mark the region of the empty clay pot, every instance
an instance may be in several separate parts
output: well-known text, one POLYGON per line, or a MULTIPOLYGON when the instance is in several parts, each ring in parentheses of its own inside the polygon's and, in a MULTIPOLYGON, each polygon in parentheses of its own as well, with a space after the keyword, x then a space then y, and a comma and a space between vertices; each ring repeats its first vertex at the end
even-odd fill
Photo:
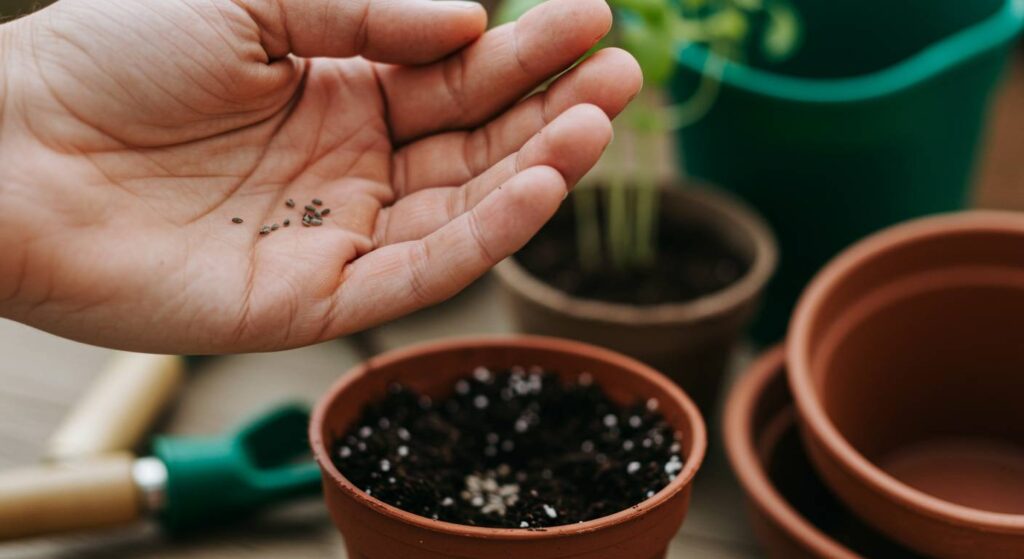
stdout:
POLYGON ((555 288, 530 273, 511 256, 494 268, 506 296, 507 305, 519 330, 527 333, 568 338, 610 348, 636 358, 667 374, 687 392, 705 413, 709 413, 716 401, 730 354, 739 338, 743 335, 758 306, 763 288, 775 269, 777 254, 774 238, 764 221, 749 208, 729 195, 708 188, 689 185, 662 189, 661 220, 676 220, 708 231, 748 264, 746 275, 724 289, 691 301, 641 306, 577 298, 555 288))
POLYGON ((892 542, 865 525, 838 501, 816 475, 803 449, 796 426, 796 414, 785 376, 784 350, 778 345, 758 359, 732 389, 726 404, 724 429, 726 448, 731 464, 747 496, 752 524, 758 539, 769 556, 774 559, 808 559, 911 558, 917 556, 892 542))
POLYGON ((323 473, 325 498, 332 518, 344 537, 350 559, 492 559, 518 557, 536 559, 587 558, 663 559, 669 542, 681 525, 689 505, 693 479, 705 454, 706 440, 704 424, 696 407, 679 388, 648 366, 611 351, 571 341, 532 337, 514 337, 440 341, 388 353, 370 360, 346 374, 317 405, 310 426, 311 447, 323 473), (478 366, 501 369, 518 365, 537 365, 568 378, 587 371, 612 400, 625 404, 656 397, 662 414, 680 433, 686 463, 676 479, 654 496, 626 510, 596 520, 541 530, 496 529, 466 526, 428 519, 385 504, 353 486, 335 467, 328 452, 334 439, 350 427, 368 403, 383 398, 388 385, 395 381, 436 398, 450 393, 456 380, 478 366))
POLYGON ((866 522, 909 547, 936 558, 1024 558, 1024 214, 979 211, 928 218, 894 227, 862 241, 836 258, 815 278, 799 302, 791 327, 787 352, 788 374, 809 456, 828 486, 866 522))

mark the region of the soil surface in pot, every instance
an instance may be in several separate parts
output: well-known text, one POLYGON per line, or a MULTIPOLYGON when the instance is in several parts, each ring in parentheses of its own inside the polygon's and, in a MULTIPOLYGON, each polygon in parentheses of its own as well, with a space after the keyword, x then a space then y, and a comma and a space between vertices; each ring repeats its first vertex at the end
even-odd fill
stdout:
POLYGON ((750 264, 714 232, 691 223, 679 223, 662 214, 659 225, 657 262, 652 268, 617 270, 607 261, 595 271, 584 271, 578 256, 575 219, 570 204, 565 204, 566 210, 559 212, 514 258, 533 275, 551 286, 572 296, 609 302, 642 305, 685 302, 719 291, 740 279, 748 270, 750 264))
POLYGON ((455 384, 453 394, 438 401, 393 384, 384 400, 369 405, 350 431, 335 441, 332 458, 342 474, 363 491, 400 509, 429 518, 473 526, 536 529, 591 520, 629 508, 662 490, 682 469, 684 461, 676 433, 657 411, 658 402, 653 399, 623 408, 612 402, 585 372, 572 384, 564 384, 557 375, 537 369, 515 368, 497 373, 480 367, 455 384))

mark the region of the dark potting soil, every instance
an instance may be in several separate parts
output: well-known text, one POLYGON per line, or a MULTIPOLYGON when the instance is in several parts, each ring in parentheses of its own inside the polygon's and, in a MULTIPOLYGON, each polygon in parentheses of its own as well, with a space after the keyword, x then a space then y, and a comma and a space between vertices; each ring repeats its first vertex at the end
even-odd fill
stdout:
POLYGON ((453 395, 436 401, 395 384, 384 400, 368 406, 349 432, 335 441, 333 457, 336 466, 355 485, 371 495, 400 509, 429 518, 473 526, 535 529, 587 521, 621 511, 648 498, 667 485, 682 469, 684 459, 674 431, 658 412, 656 399, 622 408, 609 400, 584 372, 574 384, 564 385, 554 373, 518 368, 496 373, 480 367, 456 383, 453 395))
POLYGON ((576 241, 576 227, 571 205, 567 204, 515 257, 531 274, 559 290, 577 297, 626 304, 647 305, 690 301, 723 289, 740 279, 748 270, 750 264, 715 233, 691 224, 675 222, 663 215, 659 222, 657 262, 650 268, 617 270, 607 261, 594 271, 586 271, 581 267, 576 241))

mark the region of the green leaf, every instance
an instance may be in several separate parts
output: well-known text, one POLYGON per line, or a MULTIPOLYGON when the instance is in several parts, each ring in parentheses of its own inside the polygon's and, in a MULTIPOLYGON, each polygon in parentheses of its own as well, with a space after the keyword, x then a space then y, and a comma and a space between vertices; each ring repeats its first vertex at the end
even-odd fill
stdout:
POLYGON ((768 18, 762 41, 762 46, 764 53, 768 59, 777 62, 787 59, 796 51, 800 39, 801 25, 797 13, 791 5, 779 2, 771 5, 766 11, 768 18))
POLYGON ((641 18, 648 24, 659 25, 670 16, 670 5, 664 0, 609 0, 609 5, 618 10, 622 10, 630 12, 641 18))
POLYGON ((705 8, 709 4, 709 0, 682 0, 681 4, 684 10, 693 11, 697 11, 705 8))
POLYGON ((496 15, 493 19, 493 25, 499 25, 517 20, 521 16, 534 7, 544 2, 546 0, 503 0, 498 9, 496 15))
POLYGON ((732 0, 735 6, 736 6, 743 10, 751 12, 756 12, 760 11, 764 8, 764 4, 763 0, 732 0))
POLYGON ((637 60, 643 72, 645 83, 657 86, 665 84, 671 76, 674 69, 674 43, 672 35, 666 27, 651 27, 640 24, 622 24, 622 39, 623 47, 631 53, 637 60))
POLYGON ((741 10, 730 7, 717 12, 705 19, 704 24, 711 41, 723 41, 735 43, 740 43, 748 33, 749 29, 749 25, 747 17, 741 10))

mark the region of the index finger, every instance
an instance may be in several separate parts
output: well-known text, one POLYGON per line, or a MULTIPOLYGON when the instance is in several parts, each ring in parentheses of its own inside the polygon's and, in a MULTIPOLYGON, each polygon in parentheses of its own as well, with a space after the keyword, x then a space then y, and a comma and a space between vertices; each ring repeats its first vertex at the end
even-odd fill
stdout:
POLYGON ((612 13, 604 0, 549 0, 526 13, 518 21, 490 30, 478 40, 449 57, 431 65, 417 67, 401 66, 381 67, 379 75, 389 111, 388 116, 393 139, 400 143, 431 133, 479 126, 524 96, 546 80, 569 67, 599 41, 611 29, 612 13))

